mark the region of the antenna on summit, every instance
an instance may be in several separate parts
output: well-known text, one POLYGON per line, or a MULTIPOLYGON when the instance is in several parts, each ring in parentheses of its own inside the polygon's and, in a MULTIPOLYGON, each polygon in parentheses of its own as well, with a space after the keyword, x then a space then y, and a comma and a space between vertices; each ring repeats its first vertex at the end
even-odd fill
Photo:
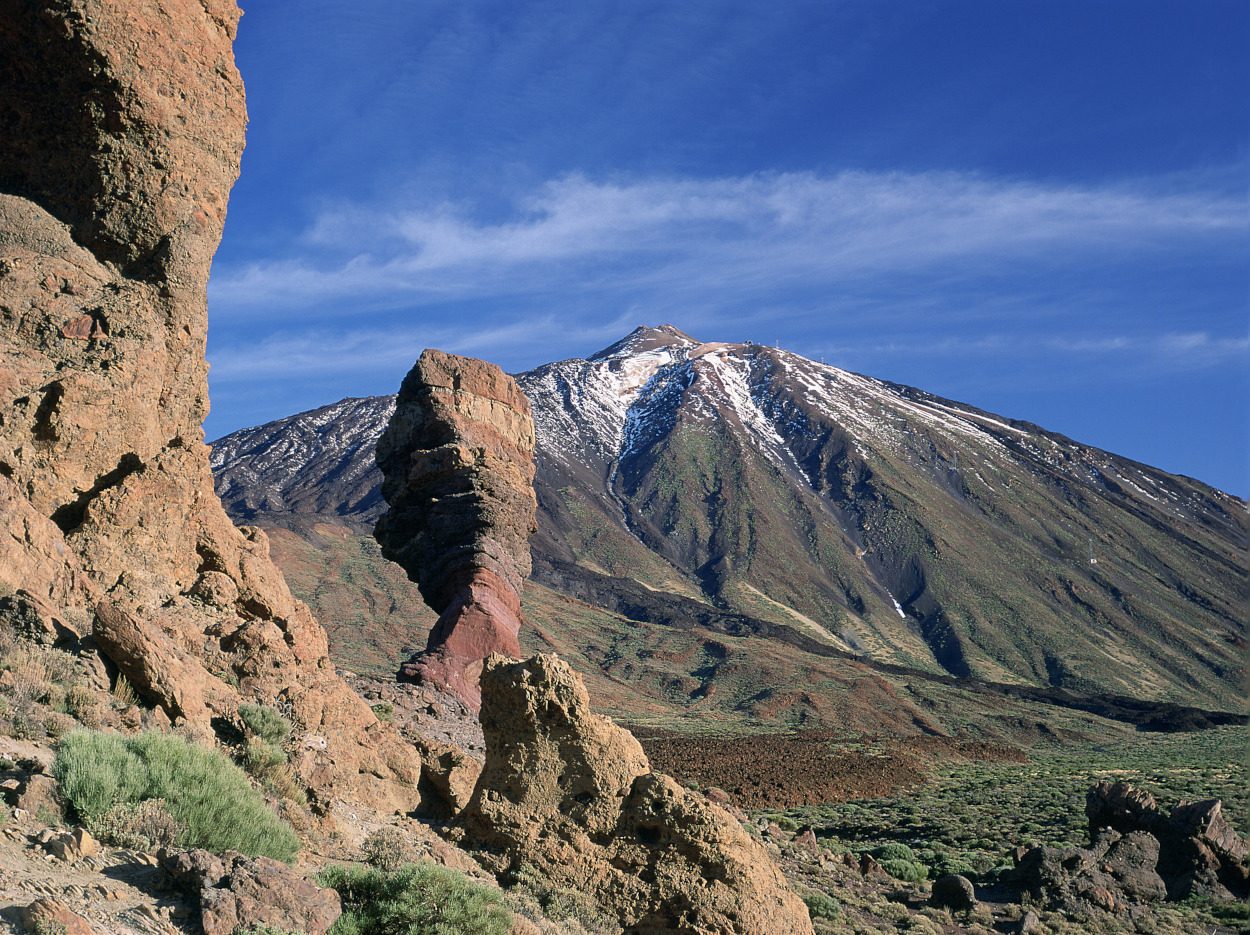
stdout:
POLYGON ((1094 556, 1092 545, 1092 538, 1088 538, 1088 563, 1092 565, 1097 564, 1097 560, 1094 556))

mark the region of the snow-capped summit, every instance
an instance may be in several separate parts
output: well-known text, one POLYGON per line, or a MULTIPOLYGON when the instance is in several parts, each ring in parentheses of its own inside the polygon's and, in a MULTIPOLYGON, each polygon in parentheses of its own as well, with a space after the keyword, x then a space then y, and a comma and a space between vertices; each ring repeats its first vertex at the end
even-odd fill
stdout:
MULTIPOLYGON (((539 529, 531 541, 536 576, 577 596, 593 596, 610 577, 633 579, 659 601, 666 593, 770 622, 826 647, 937 672, 1105 691, 1224 706, 1232 703, 1246 628, 1239 604, 1249 526, 1244 502, 1204 485, 970 406, 751 342, 703 342, 669 325, 637 330, 588 358, 557 361, 516 376, 531 402, 536 426, 539 529), (1206 663, 1177 664, 1175 646, 1206 663)), ((233 514, 254 523, 268 510, 276 521, 341 500, 341 513, 364 527, 383 506, 370 489, 371 444, 389 417, 390 399, 352 400, 229 436, 213 445, 219 489, 233 514)))

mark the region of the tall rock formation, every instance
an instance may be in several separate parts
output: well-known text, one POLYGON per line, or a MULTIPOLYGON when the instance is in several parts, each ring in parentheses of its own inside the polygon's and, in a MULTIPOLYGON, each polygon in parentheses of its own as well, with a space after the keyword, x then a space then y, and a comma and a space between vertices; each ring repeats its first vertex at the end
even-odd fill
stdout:
POLYGON ((586 893, 619 919, 628 935, 811 935, 810 916, 763 848, 727 812, 652 770, 639 744, 629 732, 592 711, 582 679, 555 656, 538 655, 521 663, 494 656, 482 672, 482 724, 486 742, 486 763, 469 804, 456 821, 465 844, 483 849, 478 859, 495 872, 504 875, 526 863, 553 884, 586 893))
POLYGON ((243 87, 230 49, 240 13, 231 0, 66 0, 42 4, 0 3, 0 520, 0 598, 32 608, 93 641, 166 716, 207 727, 213 717, 231 717, 240 699, 282 704, 311 739, 293 765, 318 802, 347 794, 400 807, 414 806, 421 761, 333 672, 324 632, 270 562, 264 533, 231 525, 215 495, 201 423, 207 412, 206 282, 242 151, 246 118, 243 87))
POLYGON ((517 634, 524 621, 519 598, 523 581, 530 571, 529 536, 535 531, 534 428, 528 401, 511 378, 493 364, 426 349, 403 382, 390 423, 377 444, 377 462, 385 478, 382 492, 390 507, 378 522, 374 533, 386 557, 402 565, 440 619, 429 635, 426 651, 413 657, 398 673, 400 681, 427 681, 458 694, 477 711, 481 700, 478 679, 484 660, 493 652, 520 656, 517 634))

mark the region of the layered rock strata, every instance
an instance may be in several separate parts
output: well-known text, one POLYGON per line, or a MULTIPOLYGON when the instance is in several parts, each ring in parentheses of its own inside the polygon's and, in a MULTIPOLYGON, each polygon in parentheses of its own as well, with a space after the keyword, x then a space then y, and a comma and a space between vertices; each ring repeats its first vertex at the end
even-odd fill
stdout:
POLYGON ((531 570, 528 538, 535 531, 534 430, 528 400, 510 377, 495 365, 430 349, 425 351, 402 383, 393 416, 377 447, 377 460, 384 477, 382 492, 389 506, 374 532, 384 555, 402 566, 440 618, 429 635, 426 650, 403 665, 397 677, 402 681, 425 681, 460 696, 476 711, 481 699, 478 681, 484 660, 493 652, 519 656, 517 635, 524 621, 520 605, 521 585, 531 570))
POLYGON ((652 769, 634 736, 591 710, 582 679, 555 656, 540 655, 523 662, 492 656, 482 674, 482 724, 486 740, 486 762, 470 803, 457 819, 457 832, 464 844, 479 849, 478 857, 488 869, 504 877, 525 863, 555 886, 571 888, 592 896, 604 909, 618 917, 628 935, 742 935, 800 935, 813 932, 809 914, 763 849, 727 812, 652 769))
POLYGON ((201 423, 207 412, 206 285, 244 141, 245 101, 231 46, 240 12, 231 0, 144 0, 124 5, 97 0, 68 0, 54 4, 0 4, 0 520, 0 590, 21 598, 21 612, 48 615, 45 630, 82 635, 81 651, 101 651, 170 719, 208 728, 215 718, 231 719, 240 699, 279 704, 292 715, 308 740, 292 758, 299 776, 322 806, 346 795, 406 809, 415 806, 421 759, 333 673, 324 632, 303 604, 292 598, 259 530, 233 527, 215 497, 201 423))

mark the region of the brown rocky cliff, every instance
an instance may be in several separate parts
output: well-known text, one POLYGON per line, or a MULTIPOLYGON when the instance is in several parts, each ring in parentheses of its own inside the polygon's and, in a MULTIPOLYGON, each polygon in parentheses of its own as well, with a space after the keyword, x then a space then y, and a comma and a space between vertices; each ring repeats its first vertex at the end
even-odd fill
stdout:
POLYGON ((809 935, 813 931, 808 912, 764 850, 726 811, 677 785, 670 777, 652 771, 640 746, 629 732, 592 712, 582 679, 555 656, 539 656, 520 662, 493 656, 482 673, 482 723, 486 744, 486 762, 470 802, 457 819, 457 833, 466 846, 482 848, 477 859, 503 877, 527 864, 553 885, 583 891, 620 920, 627 935, 809 935))
POLYGON ((535 531, 534 432, 528 401, 512 379, 493 364, 427 349, 402 383, 393 416, 377 447, 377 462, 384 476, 383 494, 390 507, 374 529, 384 555, 402 566, 440 618, 430 634, 426 650, 400 668, 400 680, 426 681, 455 693, 477 710, 480 703, 478 678, 484 659, 493 652, 519 656, 518 632, 524 621, 520 606, 521 585, 530 572, 529 536, 535 531))
POLYGON ((293 763, 316 802, 349 796, 407 809, 416 805, 420 758, 333 673, 323 629, 291 594, 271 560, 263 532, 233 527, 215 497, 201 425, 207 411, 206 284, 243 145, 246 117, 243 88, 230 48, 240 11, 225 0, 72 0, 42 5, 3 0, 0 4, 0 518, 0 593, 24 591, 32 604, 78 625, 169 718, 207 725, 212 716, 232 717, 240 699, 282 704, 312 738, 293 763))

